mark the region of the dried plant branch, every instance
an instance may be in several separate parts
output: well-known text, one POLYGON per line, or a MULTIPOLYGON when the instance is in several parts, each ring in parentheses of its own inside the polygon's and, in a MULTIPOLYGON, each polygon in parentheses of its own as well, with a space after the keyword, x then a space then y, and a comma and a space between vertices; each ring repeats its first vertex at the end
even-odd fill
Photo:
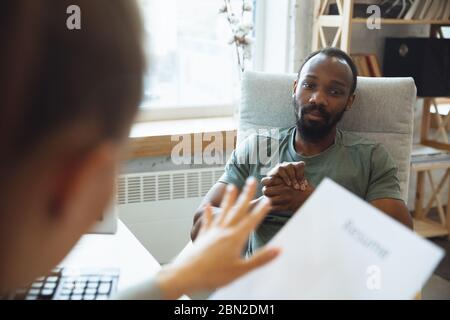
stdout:
POLYGON ((233 37, 230 39, 229 44, 234 44, 236 53, 239 71, 240 74, 245 71, 246 60, 251 59, 251 48, 252 40, 250 33, 253 29, 253 24, 245 22, 245 14, 250 13, 251 15, 253 9, 251 3, 247 0, 242 0, 242 4, 240 7, 240 14, 233 13, 233 8, 230 0, 224 0, 223 6, 219 9, 219 13, 225 14, 227 20, 233 37))

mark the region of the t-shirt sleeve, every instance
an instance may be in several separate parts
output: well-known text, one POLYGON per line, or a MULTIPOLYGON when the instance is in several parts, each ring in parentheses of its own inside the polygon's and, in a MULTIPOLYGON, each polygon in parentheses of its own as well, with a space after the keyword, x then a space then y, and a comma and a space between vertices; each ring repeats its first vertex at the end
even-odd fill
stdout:
POLYGON ((377 144, 372 151, 371 160, 371 167, 368 190, 366 194, 365 201, 374 201, 372 200, 387 198, 403 200, 400 190, 400 186, 397 174, 398 172, 398 167, 383 145, 377 144))
POLYGON ((224 174, 220 177, 218 181, 227 184, 232 184, 241 190, 245 183, 250 174, 250 163, 249 159, 250 155, 250 149, 251 142, 255 137, 250 137, 240 143, 239 145, 232 153, 225 167, 224 174))

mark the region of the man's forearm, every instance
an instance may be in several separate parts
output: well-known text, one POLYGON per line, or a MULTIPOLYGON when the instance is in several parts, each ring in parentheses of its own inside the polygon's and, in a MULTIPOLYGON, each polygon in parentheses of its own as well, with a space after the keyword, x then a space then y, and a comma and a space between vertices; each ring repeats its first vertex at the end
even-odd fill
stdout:
POLYGON ((412 218, 405 204, 402 200, 388 199, 377 199, 379 200, 374 200, 370 202, 373 206, 380 210, 407 227, 412 230, 413 228, 413 223, 412 218))

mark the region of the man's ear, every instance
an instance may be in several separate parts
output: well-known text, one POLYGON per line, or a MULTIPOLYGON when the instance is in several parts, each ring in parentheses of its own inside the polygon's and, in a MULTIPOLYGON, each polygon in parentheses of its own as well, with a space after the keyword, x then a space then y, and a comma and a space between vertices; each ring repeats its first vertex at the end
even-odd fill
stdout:
POLYGON ((345 110, 347 111, 351 110, 352 107, 356 96, 357 95, 353 94, 348 98, 346 109, 345 110))
POLYGON ((107 205, 108 205, 113 194, 119 148, 113 143, 106 142, 100 144, 84 154, 81 155, 71 162, 61 166, 51 202, 50 212, 54 218, 64 223, 67 222, 75 224, 74 228, 78 227, 80 228, 88 226, 100 217, 107 205))
POLYGON ((295 80, 293 86, 293 90, 292 94, 294 97, 297 89, 298 83, 298 82, 299 81, 295 80))

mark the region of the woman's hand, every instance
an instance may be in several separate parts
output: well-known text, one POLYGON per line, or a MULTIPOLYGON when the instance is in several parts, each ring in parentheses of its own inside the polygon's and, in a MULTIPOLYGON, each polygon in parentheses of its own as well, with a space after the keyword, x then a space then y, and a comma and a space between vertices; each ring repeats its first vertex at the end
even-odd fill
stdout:
POLYGON ((229 186, 221 204, 222 212, 213 218, 211 207, 207 206, 205 210, 205 219, 198 236, 191 249, 162 270, 158 275, 158 283, 166 299, 175 299, 182 295, 205 290, 212 290, 223 286, 248 272, 265 264, 272 260, 279 254, 279 250, 275 248, 264 248, 248 259, 242 258, 242 252, 250 234, 262 220, 270 209, 270 201, 266 199, 261 201, 251 211, 250 207, 256 191, 256 182, 255 178, 250 178, 247 183, 238 200, 236 200, 238 191, 234 186, 229 186))

